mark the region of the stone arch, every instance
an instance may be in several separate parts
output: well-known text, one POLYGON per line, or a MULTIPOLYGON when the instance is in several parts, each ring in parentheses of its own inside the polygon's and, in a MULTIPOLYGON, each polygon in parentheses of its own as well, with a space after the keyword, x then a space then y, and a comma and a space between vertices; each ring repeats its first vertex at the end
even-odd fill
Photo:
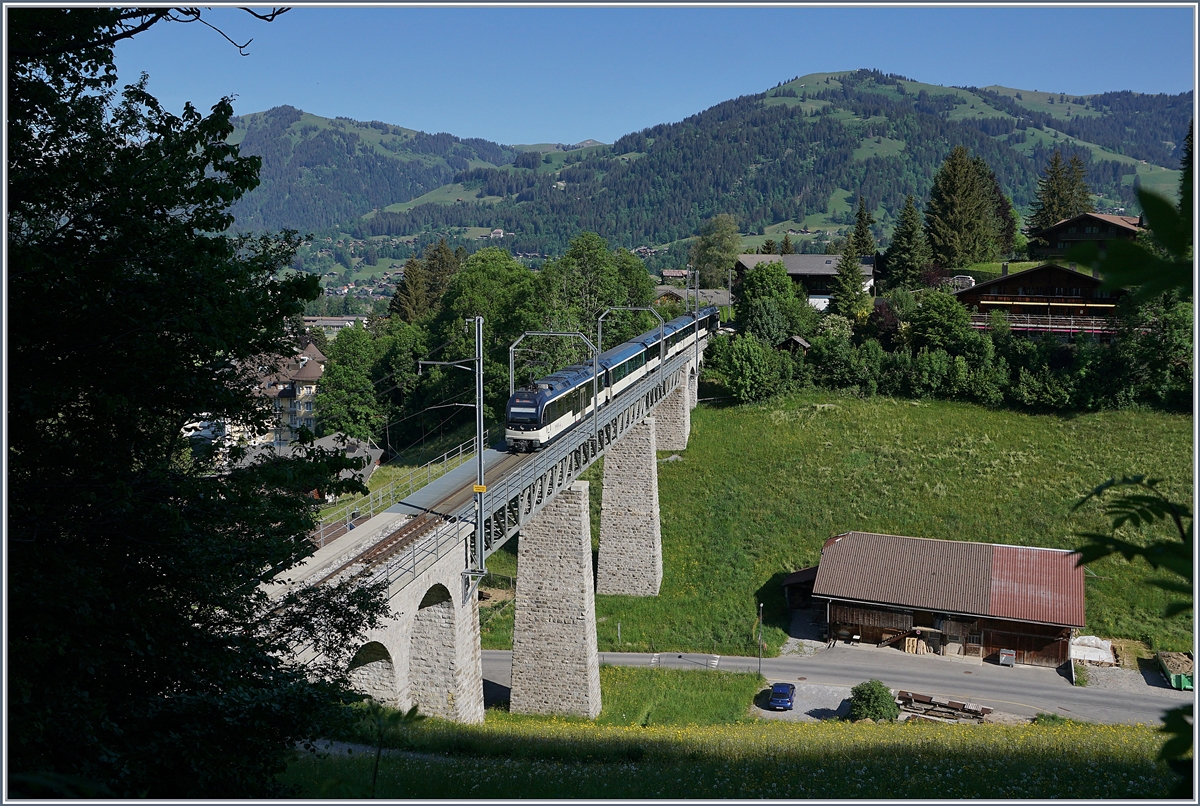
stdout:
POLYGON ((450 719, 455 718, 456 674, 455 605, 449 590, 440 583, 430 587, 423 597, 414 618, 410 642, 409 677, 413 704, 424 714, 450 719))
POLYGON ((382 642, 372 641, 367 643, 358 651, 350 662, 348 674, 352 687, 383 704, 393 706, 397 705, 397 680, 392 656, 382 642))

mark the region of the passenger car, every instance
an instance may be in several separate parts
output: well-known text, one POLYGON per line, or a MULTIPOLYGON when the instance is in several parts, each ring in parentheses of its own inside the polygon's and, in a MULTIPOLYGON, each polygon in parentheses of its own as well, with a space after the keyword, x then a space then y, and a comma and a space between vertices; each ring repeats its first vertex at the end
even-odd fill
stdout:
POLYGON ((789 683, 776 683, 772 686, 768 706, 772 710, 792 710, 794 706, 795 686, 789 683))

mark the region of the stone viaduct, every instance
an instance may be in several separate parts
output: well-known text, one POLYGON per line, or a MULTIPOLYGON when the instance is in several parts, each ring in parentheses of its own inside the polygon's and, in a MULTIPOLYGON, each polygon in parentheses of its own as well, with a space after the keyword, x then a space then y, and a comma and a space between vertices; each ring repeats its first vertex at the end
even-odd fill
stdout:
MULTIPOLYGON (((515 603, 510 710, 515 713, 570 714, 596 718, 601 709, 594 593, 657 596, 663 576, 656 451, 686 449, 703 343, 679 370, 678 384, 604 450, 603 494, 597 568, 594 580, 588 483, 570 479, 520 528, 515 603)), ((474 524, 461 522, 447 529, 417 571, 388 585, 392 615, 385 626, 367 633, 351 664, 350 677, 356 688, 382 703, 403 709, 416 705, 423 714, 466 723, 483 722, 484 712, 477 588, 464 583, 468 544, 473 536, 474 524)), ((396 507, 320 550, 292 575, 289 586, 312 584, 396 529, 409 518, 396 507)))

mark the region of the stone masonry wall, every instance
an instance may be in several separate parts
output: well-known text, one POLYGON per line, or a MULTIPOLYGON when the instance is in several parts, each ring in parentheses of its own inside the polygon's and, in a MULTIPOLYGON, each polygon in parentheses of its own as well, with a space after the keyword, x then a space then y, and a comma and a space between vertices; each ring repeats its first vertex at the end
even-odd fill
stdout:
POLYGON ((677 451, 686 449, 689 435, 691 410, 686 375, 681 383, 654 408, 654 415, 657 430, 656 435, 657 449, 677 451))
POLYGON ((446 588, 439 585, 431 590, 415 615, 411 630, 411 653, 408 674, 412 699, 424 715, 453 719, 456 695, 454 683, 456 666, 455 647, 455 608, 446 588))
MULTIPOLYGON (((401 589, 391 591, 392 615, 384 626, 367 632, 363 642, 377 642, 385 648, 394 669, 393 696, 389 698, 378 695, 364 685, 357 688, 384 702, 390 701, 403 710, 417 704, 422 713, 436 714, 458 722, 476 724, 483 722, 484 714, 478 600, 473 594, 464 601, 461 574, 465 559, 464 549, 447 553, 413 582, 401 589), (447 593, 450 599, 441 601, 447 593)), ((472 526, 463 524, 463 540, 472 526)), ((381 677, 372 671, 369 675, 374 679, 381 677)), ((374 681, 363 680, 374 687, 374 681)))
POLYGON ((596 587, 597 593, 652 596, 659 594, 662 577, 661 529, 657 474, 655 417, 648 417, 628 431, 605 452, 598 564, 596 587))
POLYGON ((396 707, 396 678, 393 662, 385 647, 380 642, 370 642, 361 648, 352 661, 348 675, 352 687, 384 705, 396 707))
POLYGON ((518 575, 516 583, 510 712, 516 713, 563 713, 595 718, 601 709, 591 549, 588 483, 576 482, 564 490, 522 528, 518 549, 518 575))

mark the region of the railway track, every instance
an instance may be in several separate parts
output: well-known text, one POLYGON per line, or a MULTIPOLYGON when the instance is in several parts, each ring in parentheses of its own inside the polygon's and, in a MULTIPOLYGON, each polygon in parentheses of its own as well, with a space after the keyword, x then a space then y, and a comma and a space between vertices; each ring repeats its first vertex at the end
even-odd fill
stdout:
MULTIPOLYGON (((336 568, 320 577, 313 585, 325 584, 342 576, 357 576, 364 575, 385 562, 391 557, 409 547, 428 532, 447 521, 441 513, 456 511, 468 503, 473 495, 472 485, 465 485, 450 493, 385 537, 342 563, 336 568)), ((534 459, 533 455, 506 454, 485 469, 485 483, 490 483, 503 476, 524 462, 534 459)))

